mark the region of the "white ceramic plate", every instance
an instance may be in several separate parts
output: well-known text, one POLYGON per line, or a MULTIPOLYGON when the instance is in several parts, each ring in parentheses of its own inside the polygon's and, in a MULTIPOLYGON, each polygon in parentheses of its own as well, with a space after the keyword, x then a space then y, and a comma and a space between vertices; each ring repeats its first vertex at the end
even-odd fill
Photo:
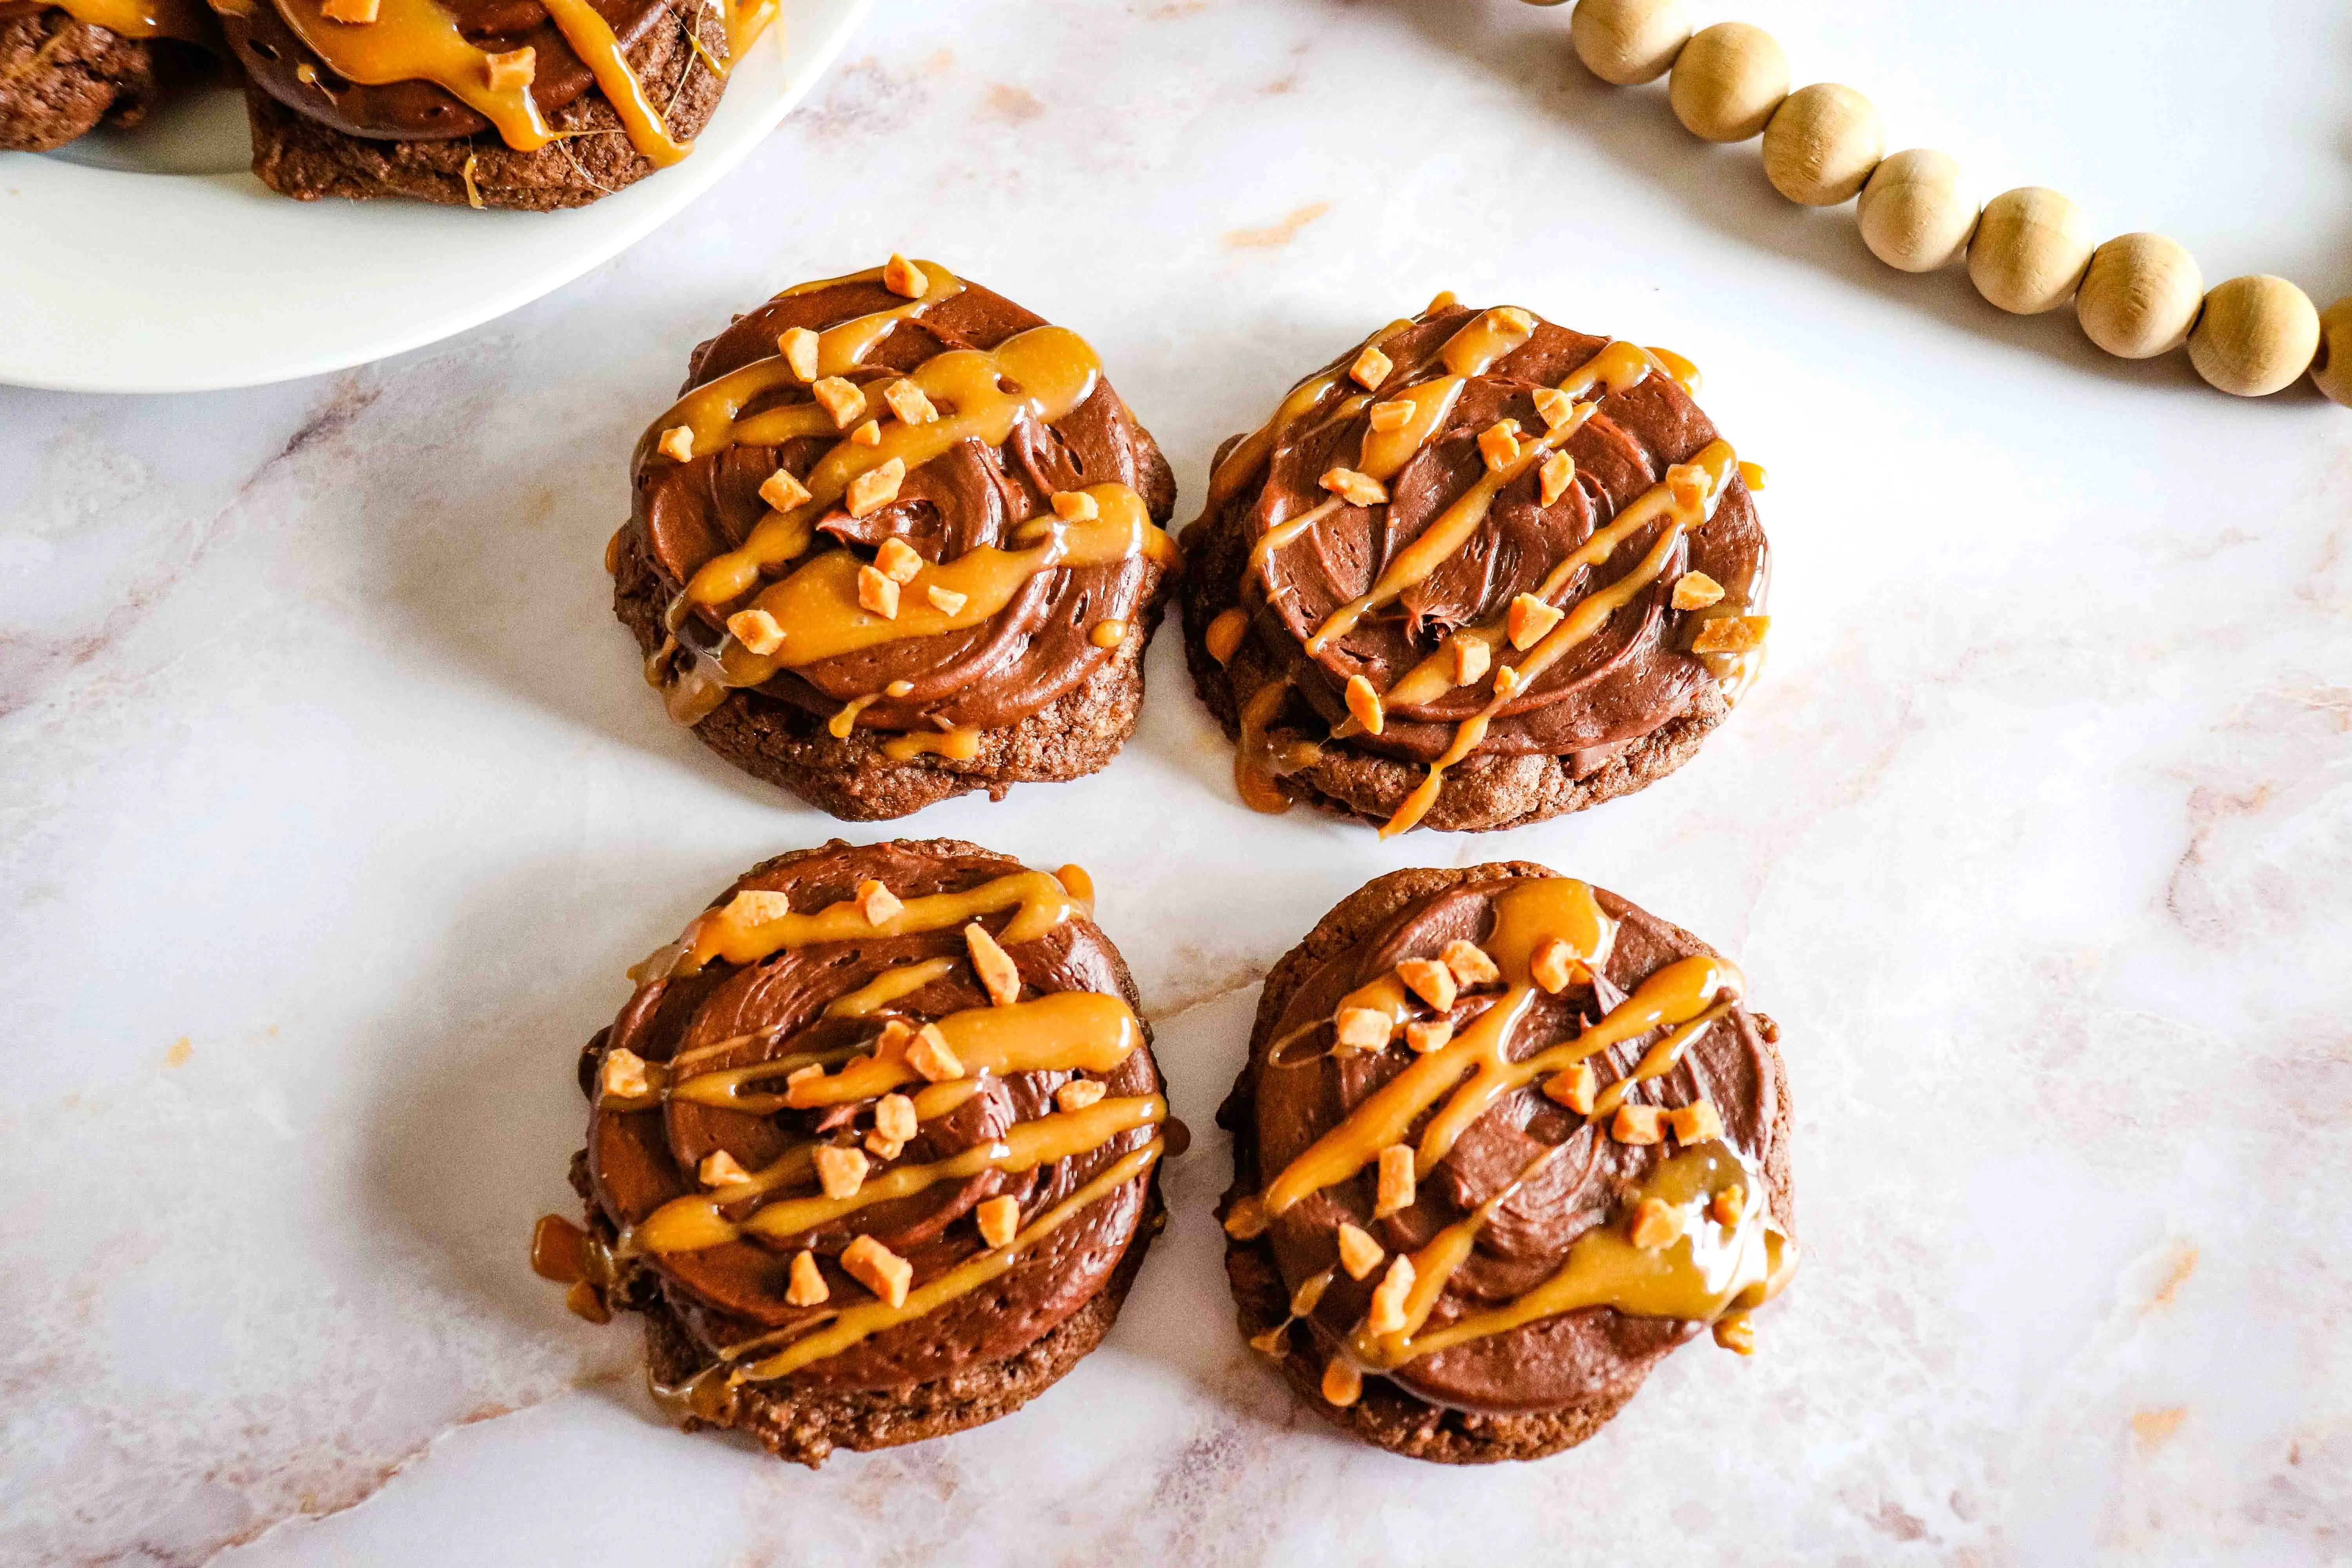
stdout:
POLYGON ((398 200, 295 202, 270 192, 251 175, 242 99, 225 89, 184 97, 136 133, 97 132, 50 155, 0 153, 0 382, 59 390, 155 393, 247 386, 336 370, 432 342, 520 307, 574 279, 666 222, 732 168, 809 91, 874 0, 783 0, 781 25, 751 48, 688 159, 587 207, 561 213, 481 212, 398 200))

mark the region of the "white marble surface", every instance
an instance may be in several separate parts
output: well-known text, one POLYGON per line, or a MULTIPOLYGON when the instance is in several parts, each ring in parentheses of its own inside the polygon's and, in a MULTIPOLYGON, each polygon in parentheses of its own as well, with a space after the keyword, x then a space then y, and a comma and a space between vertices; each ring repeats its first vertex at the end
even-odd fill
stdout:
MULTIPOLYGON (((2105 363, 2061 319, 2001 319, 1955 278, 1901 279, 1862 252, 1846 215, 1783 206, 1744 150, 1687 142, 1655 93, 1600 89, 1568 60, 1563 16, 1496 0, 899 1, 877 16, 807 110, 672 228, 537 307, 436 349, 327 381, 226 396, 121 401, 0 393, 0 1560, 49 1563, 1667 1562, 2321 1563, 2352 1556, 2352 416, 2302 391, 2243 405, 2199 389, 2184 366, 2105 363), (1773 668, 1694 766, 1633 800, 1502 837, 1406 837, 1243 811, 1166 633, 1140 735, 1105 775, 933 810, 906 826, 1090 867, 1155 1017, 1179 1111, 1206 1134, 1172 1173, 1173 1217, 1110 1344, 1028 1411, 973 1435, 805 1471, 656 1422, 631 1331, 579 1323, 521 1260, 582 1128, 572 1053, 625 994, 622 972, 742 866, 834 826, 725 769, 663 720, 607 607, 598 555, 625 503, 624 454, 698 338, 770 289, 898 247, 943 258, 1090 335, 1196 497, 1210 450, 1313 361, 1443 286, 1681 349, 1705 366, 1710 410, 1773 480, 1762 504, 1780 557, 1773 668), (1381 868, 1528 855, 1618 889, 1735 952, 1788 1032, 1806 1267, 1748 1362, 1692 1349, 1588 1447, 1540 1464, 1453 1473, 1351 1447, 1293 1405, 1233 1333, 1209 1209, 1227 1168, 1209 1117, 1237 1061, 1258 974, 1326 906, 1381 868)), ((2104 228, 2168 228, 2220 275, 2276 269, 2326 300, 2352 289, 2352 19, 2337 3, 1918 5, 1755 0, 1809 77, 1854 81, 1886 105, 1896 142, 1948 145, 2001 185, 2039 178, 2085 198, 2104 228)))

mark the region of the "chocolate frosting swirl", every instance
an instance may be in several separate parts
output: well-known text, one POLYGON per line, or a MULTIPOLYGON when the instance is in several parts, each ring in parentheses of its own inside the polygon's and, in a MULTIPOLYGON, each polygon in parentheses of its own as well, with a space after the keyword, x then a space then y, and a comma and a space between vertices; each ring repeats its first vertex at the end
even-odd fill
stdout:
MULTIPOLYGON (((1504 488, 1473 536, 1435 572, 1313 654, 1305 644, 1331 614, 1361 594, 1485 473, 1478 436, 1506 418, 1531 436, 1547 430, 1535 396, 1593 360, 1611 342, 1537 319, 1526 341, 1465 381, 1450 410, 1389 484, 1384 504, 1344 504, 1243 576, 1241 593, 1253 639, 1323 720, 1336 725, 1349 719, 1345 686, 1356 675, 1384 694, 1457 628, 1494 619, 1621 511, 1718 437, 1717 428, 1671 374, 1656 373, 1601 398, 1598 411, 1560 447, 1576 463, 1575 481, 1548 507, 1533 468, 1504 488)), ((1686 649, 1688 616, 1670 608, 1668 589, 1682 573, 1702 572, 1725 587, 1727 604, 1761 609, 1768 547, 1746 482, 1730 479, 1707 522, 1688 534, 1655 585, 1617 610, 1599 632, 1513 697, 1470 753, 1579 754, 1591 766, 1689 710, 1717 677, 1686 649)), ((1319 481, 1332 468, 1355 468, 1371 428, 1370 406, 1447 374, 1440 351, 1483 312, 1450 303, 1433 308, 1378 345, 1394 368, 1350 410, 1342 396, 1363 390, 1346 377, 1356 350, 1324 369, 1335 383, 1318 408, 1277 441, 1259 476, 1238 487, 1214 513, 1251 540, 1331 499, 1319 481)), ((1350 735, 1342 744, 1422 763, 1439 756, 1489 695, 1475 683, 1427 702, 1391 704, 1381 733, 1350 735)), ((1638 569, 1649 535, 1577 574, 1552 602, 1568 607, 1638 569)))
MULTIPOLYGON (((831 718, 849 700, 872 698, 855 716, 857 728, 904 732, 998 729, 1035 712, 1088 679, 1115 655, 1088 634, 1105 620, 1142 620, 1167 568, 1147 554, 1103 564, 1058 566, 1030 576, 1000 612, 975 626, 938 635, 904 637, 783 670, 750 690, 811 714, 831 718)), ((935 565, 984 546, 1013 548, 1014 529, 1036 517, 1051 517, 1054 493, 1115 482, 1139 492, 1156 523, 1171 513, 1175 490, 1166 460, 1105 377, 1072 410, 1051 423, 1022 416, 1000 447, 969 437, 907 473, 893 501, 860 520, 836 505, 816 525, 817 535, 868 558, 893 536, 935 565)), ((804 479, 838 437, 801 436, 775 447, 737 444, 679 464, 639 451, 628 531, 648 551, 666 592, 677 592, 710 559, 742 543, 768 510, 758 489, 779 468, 804 479)), ((793 327, 816 331, 908 304, 877 278, 862 276, 775 297, 696 349, 681 395, 776 353, 780 334, 793 327)), ((992 350, 1044 319, 968 279, 950 297, 899 320, 846 377, 865 388, 879 388, 948 349, 992 350)), ((679 640, 707 647, 722 637, 729 605, 697 605, 679 640)), ((810 401, 808 388, 787 384, 744 406, 739 422, 781 405, 810 401)))
MULTIPOLYGON (((490 129, 490 121, 436 83, 415 79, 368 86, 340 77, 297 37, 270 0, 240 0, 217 6, 226 40, 252 80, 273 98, 298 112, 350 135, 379 140, 436 141, 469 136, 490 129), (313 79, 305 82, 299 71, 307 65, 313 79)), ((535 72, 529 92, 548 118, 596 87, 594 77, 537 0, 436 0, 450 14, 466 41, 491 54, 529 47, 535 51, 535 72)), ((662 0, 589 0, 627 51, 634 51, 656 26, 679 25, 662 0)))
MULTIPOLYGON (((1658 1169, 1671 1147, 1622 1143, 1528 1085, 1507 1095, 1472 1124, 1420 1184, 1412 1206, 1376 1220, 1372 1173, 1326 1187, 1276 1216, 1261 1238, 1234 1245, 1261 1250, 1277 1270, 1286 1297, 1332 1264, 1334 1231, 1342 1221, 1360 1226, 1391 1254, 1412 1253, 1519 1177, 1550 1146, 1563 1147, 1492 1214, 1468 1258, 1450 1277, 1429 1321, 1433 1329, 1523 1295, 1561 1268, 1578 1238, 1621 1215, 1626 1197, 1658 1169)), ((1274 1042, 1328 1043, 1328 1020, 1343 997, 1412 958, 1434 958, 1451 940, 1485 942, 1494 927, 1496 897, 1540 867, 1507 862, 1457 874, 1408 874, 1449 884, 1411 898, 1351 940, 1315 958, 1294 954, 1268 983, 1292 988, 1262 1011, 1244 1076, 1219 1117, 1236 1137, 1235 1201, 1286 1167, 1413 1061, 1410 1053, 1307 1054, 1296 1065, 1269 1065, 1274 1042)), ((1439 1407, 1503 1415, 1629 1396, 1658 1360, 1706 1327, 1693 1321, 1630 1315, 1604 1306, 1567 1312, 1415 1358, 1384 1373, 1408 1394, 1439 1407)), ((1788 1227, 1787 1102, 1778 1058, 1757 1015, 1737 1005, 1695 1037, 1675 1068, 1643 1084, 1633 1101, 1669 1108, 1710 1100, 1722 1118, 1724 1138, 1766 1182, 1772 1215, 1788 1227)), ((1603 889, 1593 889, 1602 912, 1621 923, 1603 973, 1611 993, 1576 983, 1557 994, 1538 994, 1505 1046, 1507 1059, 1524 1059, 1607 1012, 1612 1002, 1675 960, 1713 952, 1696 938, 1603 889)), ((1378 1274, 1358 1283, 1340 1271, 1307 1318, 1322 1364, 1364 1318, 1378 1274)), ((1645 1036, 1591 1058, 1601 1086, 1626 1076, 1653 1039, 1645 1036)), ((1494 998, 1464 994, 1451 1014, 1458 1033, 1494 998)))
MULTIPOLYGON (((960 925, 940 931, 816 943, 742 965, 716 960, 696 973, 643 983, 593 1048, 590 1067, 623 1048, 656 1065, 726 1040, 739 1042, 693 1063, 694 1073, 725 1070, 803 1053, 866 1046, 890 1018, 916 1025, 991 1004, 965 957, 960 925), (938 958, 956 961, 941 975, 867 1016, 826 1017, 825 1007, 893 967, 938 958)), ((1147 1124, 1117 1134, 1098 1147, 1015 1174, 994 1169, 871 1205, 779 1243, 752 1234, 700 1250, 649 1254, 642 1261, 688 1331, 709 1352, 817 1321, 845 1302, 872 1298, 836 1261, 854 1237, 868 1235, 912 1264, 916 1289, 984 1250, 970 1214, 986 1199, 1010 1194, 1026 1224, 1150 1141, 1157 1129, 1147 1124), (833 1294, 828 1307, 795 1306, 786 1300, 793 1255, 813 1248, 833 1294)), ((939 1379, 964 1366, 1008 1358, 1055 1328, 1102 1289, 1148 1216, 1150 1177, 1130 1182, 1077 1214, 986 1286, 788 1375, 793 1387, 871 1390, 939 1379)), ((695 1176, 702 1160, 722 1151, 753 1172, 809 1140, 855 1146, 853 1126, 873 1101, 763 1114, 673 1097, 648 1109, 614 1109, 601 1098, 590 1121, 587 1156, 594 1205, 624 1234, 672 1199, 704 1194, 695 1176)), ((797 914, 853 900, 861 882, 877 879, 903 900, 961 891, 1024 869, 1016 862, 952 840, 853 847, 842 842, 771 860, 740 879, 711 908, 748 889, 782 893, 797 914)), ((986 1078, 971 1100, 920 1126, 898 1164, 929 1163, 998 1139, 1011 1127, 1048 1114, 1067 1072, 1031 1071, 986 1078)), ((1135 1001, 1132 982, 1116 950, 1091 920, 1074 912, 1040 938, 1006 947, 1030 993, 1091 992, 1135 1001)), ((1109 1096, 1153 1096, 1162 1086, 1147 1042, 1100 1078, 1109 1096)), ((980 922, 1001 932, 1010 918, 1000 913, 980 922)))

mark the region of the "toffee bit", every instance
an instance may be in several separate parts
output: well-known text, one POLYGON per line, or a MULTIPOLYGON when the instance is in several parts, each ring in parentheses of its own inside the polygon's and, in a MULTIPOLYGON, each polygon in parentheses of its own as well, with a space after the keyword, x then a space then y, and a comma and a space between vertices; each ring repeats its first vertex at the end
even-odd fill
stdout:
POLYGON ((811 493, 800 480, 785 469, 779 468, 763 481, 758 492, 760 499, 772 509, 780 512, 789 511, 809 503, 813 498, 811 493))
POLYGON ((1385 1254, 1384 1249, 1364 1230, 1349 1222, 1342 1222, 1337 1229, 1337 1244, 1340 1265, 1351 1279, 1360 1280, 1368 1277, 1379 1265, 1385 1254))
POLYGON ((987 929, 973 921, 963 929, 971 965, 994 1005, 1008 1005, 1018 1000, 1023 984, 1017 966, 987 929))
POLYGON ((1367 391, 1378 390, 1393 369, 1393 362, 1377 345, 1366 345, 1351 364, 1349 376, 1367 391))
POLYGON ((794 376, 804 384, 814 384, 818 378, 820 361, 820 341, 817 333, 804 327, 793 327, 781 333, 778 339, 779 353, 794 376))
POLYGON ((1017 1231, 1019 1210, 1017 1200, 1010 1195, 1002 1195, 986 1200, 976 1205, 975 1214, 982 1239, 992 1249, 1002 1248, 1011 1242, 1017 1231))
POLYGON ((842 1267, 862 1284, 893 1309, 904 1306, 912 1277, 912 1265, 869 1235, 861 1235, 853 1240, 839 1257, 842 1267))
POLYGON ((785 1299, 789 1305, 799 1307, 819 1305, 829 1298, 830 1291, 813 1253, 805 1250, 795 1254, 790 1268, 790 1276, 785 1299))
POLYGON ((858 908, 868 923, 877 927, 895 918, 903 911, 904 904, 880 880, 869 879, 858 884, 856 900, 858 908))

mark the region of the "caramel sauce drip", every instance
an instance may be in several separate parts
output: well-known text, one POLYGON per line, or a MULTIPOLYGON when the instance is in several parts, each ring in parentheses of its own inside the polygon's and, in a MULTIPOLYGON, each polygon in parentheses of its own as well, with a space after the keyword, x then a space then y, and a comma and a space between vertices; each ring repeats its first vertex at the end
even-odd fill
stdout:
POLYGON ((1286 677, 1259 687, 1242 706, 1239 715, 1239 736, 1234 752, 1234 771, 1236 789, 1244 802, 1255 811, 1276 816, 1291 809, 1291 798, 1276 782, 1281 776, 1313 765, 1320 757, 1320 748, 1307 742, 1275 742, 1268 730, 1290 692, 1290 681, 1286 677))
POLYGON ((1024 1254, 1088 1207, 1145 1174, 1163 1152, 1164 1142, 1157 1139, 1129 1154, 1016 1234, 1005 1247, 982 1253, 908 1292, 903 1304, 895 1308, 883 1299, 862 1302, 817 1320, 822 1324, 779 1352, 733 1373, 730 1382, 774 1379, 840 1352, 887 1328, 916 1319, 967 1294, 1010 1270, 1024 1254))
MULTIPOLYGON (((1446 769, 1475 752, 1496 717, 1545 671, 1604 626, 1615 613, 1653 590, 1679 552, 1685 533, 1706 520, 1736 458, 1729 444, 1717 440, 1701 451, 1693 463, 1670 469, 1667 479, 1566 559, 1547 576, 1538 595, 1549 599, 1577 568, 1590 562, 1605 561, 1620 542, 1663 513, 1668 523, 1642 561, 1620 580, 1577 601, 1563 619, 1515 662, 1519 680, 1509 692, 1498 690, 1480 711, 1459 723, 1453 741, 1380 831, 1383 839, 1414 826, 1435 802, 1446 769)), ((1405 701, 1417 677, 1451 679, 1433 657, 1412 672, 1391 692, 1391 701, 1405 701)), ((1499 621, 1478 628, 1478 634, 1499 644, 1507 636, 1499 621)))
POLYGON ((854 1194, 840 1198, 814 1195, 782 1199, 761 1207, 740 1223, 727 1221, 721 1211, 749 1194, 740 1182, 705 1196, 681 1197, 664 1205, 634 1229, 633 1245, 647 1252, 667 1254, 708 1248, 752 1234, 772 1239, 785 1239, 841 1219, 872 1205, 917 1194, 944 1181, 961 1181, 991 1170, 1017 1173, 1093 1152, 1121 1133, 1165 1120, 1166 1100, 1156 1096, 1106 1099, 1079 1111, 1053 1113, 1012 1126, 998 1140, 972 1146, 934 1164, 898 1166, 866 1181, 854 1194))
POLYGON ((892 761, 905 763, 925 754, 937 754, 953 761, 971 761, 979 755, 981 731, 970 727, 956 727, 939 733, 914 731, 895 735, 882 742, 881 751, 892 761))
POLYGON ((48 0, 77 20, 107 29, 129 39, 168 37, 201 43, 210 36, 207 8, 200 0, 48 0))
POLYGON ((673 139, 625 57, 624 49, 613 28, 587 0, 541 0, 551 17, 576 54, 587 65, 636 152, 659 168, 676 164, 692 151, 692 142, 673 139))
MULTIPOLYGON (((719 656, 729 686, 757 686, 786 669, 907 638, 935 636, 981 626, 1003 611, 1034 575, 1062 567, 1110 564, 1140 555, 1163 562, 1173 557, 1172 541, 1152 523, 1142 499, 1122 483, 1102 483, 1083 491, 1097 502, 1097 516, 1076 523, 1043 517, 1024 526, 1021 534, 1037 536, 1037 542, 1023 549, 974 548, 943 564, 924 566, 916 586, 940 586, 963 596, 963 603, 950 614, 912 591, 902 598, 896 617, 887 618, 862 608, 857 595, 861 558, 846 549, 829 550, 759 594, 752 605, 772 616, 784 638, 772 654, 757 656, 730 637, 719 656)), ((836 736, 849 732, 836 716, 836 736)))
POLYGON ((1247 631, 1249 621, 1248 612, 1234 606, 1222 612, 1213 618, 1204 635, 1205 645, 1212 657, 1222 666, 1231 662, 1247 631))
POLYGON ((825 1007, 824 1016, 829 1018, 869 1016, 918 990, 952 973, 958 961, 948 957, 939 957, 894 966, 856 990, 837 997, 825 1007))
MULTIPOLYGON (((1249 572, 1262 575, 1273 555, 1346 503, 1343 498, 1335 495, 1304 512, 1272 526, 1253 545, 1246 568, 1249 572)), ((1245 625, 1245 612, 1230 612, 1241 616, 1245 625)))
POLYGON ((1006 945, 1036 940, 1081 908, 1060 880, 1046 872, 1028 870, 992 879, 960 892, 934 894, 906 900, 898 912, 882 922, 870 921, 855 900, 844 900, 811 914, 788 913, 762 922, 738 912, 733 902, 698 916, 674 947, 662 950, 638 967, 644 980, 695 973, 714 959, 746 966, 784 951, 826 942, 929 932, 955 928, 981 915, 1018 908, 1018 914, 998 937, 1006 945))
MULTIPOLYGON (((1601 961, 1615 940, 1615 923, 1601 910, 1589 885, 1568 878, 1521 880, 1496 897, 1496 926, 1485 947, 1507 983, 1505 994, 1445 1047, 1421 1058, 1379 1089, 1296 1159, 1264 1190, 1264 1211, 1277 1216, 1312 1194, 1350 1178, 1378 1159, 1381 1150, 1402 1141, 1409 1129, 1474 1068, 1503 1068, 1505 1051, 1535 992, 1530 964, 1539 945, 1555 937, 1566 941, 1578 959, 1590 966, 1601 961)), ((1415 1163, 1421 1174, 1443 1156, 1459 1131, 1438 1138, 1438 1127, 1456 1120, 1448 1106, 1424 1137, 1415 1163)), ((1370 987, 1341 1003, 1343 1007, 1360 1005, 1370 987)))
POLYGON ((534 1227, 530 1252, 530 1268, 541 1278, 568 1287, 565 1305, 577 1315, 599 1325, 611 1320, 607 1293, 620 1278, 614 1254, 602 1240, 563 1216, 552 1214, 542 1215, 534 1227))
POLYGON ((1671 350, 1652 345, 1644 351, 1655 364, 1682 387, 1686 395, 1696 396, 1701 387, 1702 376, 1698 368, 1692 361, 1671 350))

